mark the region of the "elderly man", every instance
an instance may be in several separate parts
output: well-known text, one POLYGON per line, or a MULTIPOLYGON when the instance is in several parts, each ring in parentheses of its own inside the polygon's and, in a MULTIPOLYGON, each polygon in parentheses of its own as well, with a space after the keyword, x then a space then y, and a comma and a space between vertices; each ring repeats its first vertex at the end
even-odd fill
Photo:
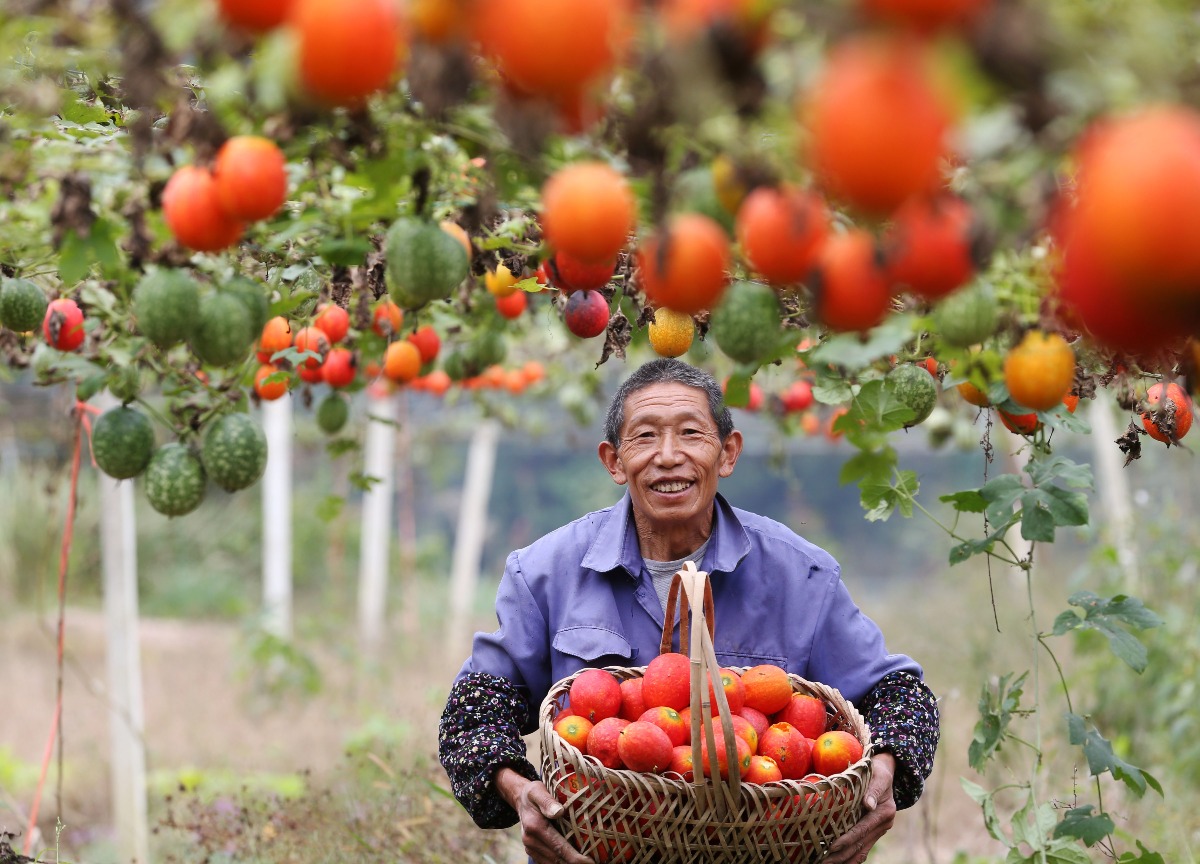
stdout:
POLYGON ((731 476, 743 445, 714 378, 678 360, 660 359, 642 365, 619 387, 608 410, 599 459, 626 494, 616 505, 584 516, 509 555, 496 600, 499 630, 479 635, 453 686, 440 727, 440 756, 457 797, 480 827, 507 827, 520 821, 525 849, 536 864, 588 864, 550 824, 563 809, 537 777, 521 736, 535 731, 540 703, 554 682, 585 667, 646 665, 658 652, 671 576, 689 559, 709 573, 715 604, 717 658, 722 665, 746 666, 771 662, 803 677, 834 686, 861 710, 874 734, 873 770, 860 821, 833 845, 826 863, 864 862, 870 849, 892 826, 897 810, 914 805, 930 772, 939 734, 937 704, 913 659, 887 652, 881 632, 852 602, 833 558, 780 523, 731 506, 717 491, 719 478, 731 476))

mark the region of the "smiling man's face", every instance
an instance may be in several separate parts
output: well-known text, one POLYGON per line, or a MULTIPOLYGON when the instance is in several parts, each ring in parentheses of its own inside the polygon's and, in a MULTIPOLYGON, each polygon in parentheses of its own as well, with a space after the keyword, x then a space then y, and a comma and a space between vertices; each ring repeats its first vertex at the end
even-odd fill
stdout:
POLYGON ((720 477, 731 475, 741 449, 741 434, 735 430, 722 443, 704 391, 692 386, 671 382, 650 385, 628 395, 624 407, 624 419, 617 448, 606 441, 600 444, 599 455, 615 482, 629 487, 644 557, 656 560, 674 560, 695 550, 707 537, 711 529, 712 507, 720 477))

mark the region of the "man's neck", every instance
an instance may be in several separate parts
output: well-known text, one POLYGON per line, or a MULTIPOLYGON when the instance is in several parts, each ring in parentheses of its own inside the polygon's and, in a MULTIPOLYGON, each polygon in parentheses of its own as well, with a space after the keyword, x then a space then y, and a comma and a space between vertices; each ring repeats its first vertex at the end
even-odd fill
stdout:
POLYGON ((713 529, 713 521, 711 517, 701 525, 692 525, 672 526, 666 530, 645 523, 635 511, 633 515, 638 536, 640 550, 643 558, 658 561, 674 561, 692 553, 707 541, 713 529))

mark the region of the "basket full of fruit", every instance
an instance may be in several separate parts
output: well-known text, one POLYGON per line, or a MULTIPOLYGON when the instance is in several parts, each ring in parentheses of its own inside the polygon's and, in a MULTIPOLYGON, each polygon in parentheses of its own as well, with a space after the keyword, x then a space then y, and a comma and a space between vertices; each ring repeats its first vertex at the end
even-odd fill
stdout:
POLYGON ((820 861, 833 841, 855 825, 870 776, 870 732, 860 713, 833 687, 809 681, 773 665, 720 668, 715 655, 712 593, 706 574, 689 561, 672 581, 660 654, 646 666, 584 669, 554 684, 539 708, 543 782, 565 807, 557 827, 574 847, 600 864, 698 864, 820 861), (677 602, 680 622, 680 651, 671 650, 677 602))

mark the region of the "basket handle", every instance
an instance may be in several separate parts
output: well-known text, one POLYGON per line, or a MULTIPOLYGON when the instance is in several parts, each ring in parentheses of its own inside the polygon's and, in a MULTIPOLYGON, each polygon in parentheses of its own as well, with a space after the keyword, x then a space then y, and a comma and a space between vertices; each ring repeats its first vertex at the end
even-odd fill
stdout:
POLYGON ((722 686, 715 685, 711 688, 717 703, 717 714, 722 728, 728 768, 728 780, 721 778, 716 758, 711 760, 709 775, 713 786, 705 785, 701 749, 701 735, 710 753, 716 755, 716 743, 712 723, 702 722, 711 716, 708 681, 710 677, 719 679, 720 666, 717 660, 713 641, 712 594, 706 572, 697 570, 693 562, 688 561, 672 580, 671 594, 675 595, 677 586, 682 588, 683 595, 690 604, 692 623, 688 653, 691 662, 690 695, 691 736, 694 784, 713 796, 718 814, 723 815, 736 809, 740 796, 740 769, 737 763, 737 752, 728 700, 722 686))
MULTIPOLYGON (((682 574, 699 572, 694 562, 686 561, 683 568, 673 577, 669 590, 665 611, 663 631, 660 643, 659 654, 673 652, 673 634, 677 607, 680 626, 680 652, 686 652, 690 635, 689 593, 681 590, 682 574)), ((710 639, 714 638, 715 626, 715 613, 711 585, 705 578, 703 593, 704 621, 708 629, 710 639)))

